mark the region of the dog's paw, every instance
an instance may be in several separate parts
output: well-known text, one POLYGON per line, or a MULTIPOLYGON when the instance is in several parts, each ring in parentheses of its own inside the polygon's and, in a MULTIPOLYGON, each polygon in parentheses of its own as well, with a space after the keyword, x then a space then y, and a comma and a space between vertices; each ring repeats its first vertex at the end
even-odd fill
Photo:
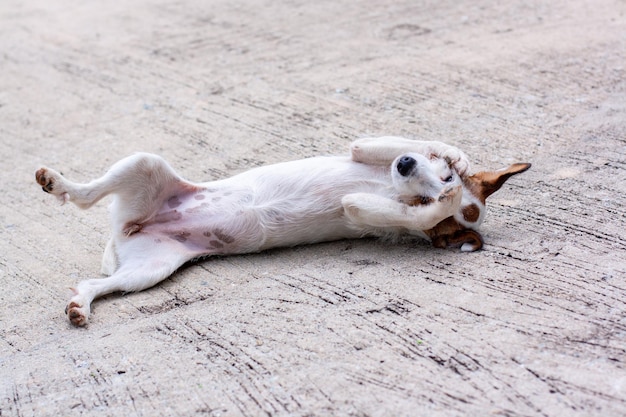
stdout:
POLYGON ((43 191, 56 196, 59 201, 63 204, 69 200, 69 194, 65 190, 63 186, 63 180, 61 174, 49 168, 41 167, 35 174, 36 182, 41 186, 43 191))
POLYGON ((445 159, 448 163, 458 174, 462 178, 470 174, 470 163, 468 157, 459 149, 453 146, 438 142, 434 142, 435 144, 431 149, 431 157, 437 157, 445 159))
POLYGON ((350 146, 351 159, 356 162, 377 165, 384 164, 388 162, 385 158, 380 156, 381 150, 381 146, 379 143, 377 148, 373 139, 369 138, 355 140, 350 146))
POLYGON ((68 304, 65 309, 65 313, 71 323, 77 326, 85 326, 88 322, 90 311, 89 306, 85 307, 83 302, 80 300, 80 296, 77 294, 72 298, 68 304))
POLYGON ((455 170, 458 174, 462 178, 469 175, 470 169, 470 163, 468 158, 463 152, 456 148, 451 147, 438 156, 444 158, 448 162, 449 166, 455 170))
POLYGON ((89 313, 86 309, 75 302, 70 302, 66 307, 65 311, 71 323, 77 326, 85 326, 88 322, 89 313))

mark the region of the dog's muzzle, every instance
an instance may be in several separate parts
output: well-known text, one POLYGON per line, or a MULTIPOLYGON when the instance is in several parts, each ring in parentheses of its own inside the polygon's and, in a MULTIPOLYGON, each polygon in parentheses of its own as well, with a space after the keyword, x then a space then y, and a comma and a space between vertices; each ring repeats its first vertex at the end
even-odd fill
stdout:
POLYGON ((400 174, 400 175, 405 176, 409 175, 415 166, 417 161, 413 158, 409 156, 405 156, 401 158, 400 158, 397 164, 397 169, 400 174))

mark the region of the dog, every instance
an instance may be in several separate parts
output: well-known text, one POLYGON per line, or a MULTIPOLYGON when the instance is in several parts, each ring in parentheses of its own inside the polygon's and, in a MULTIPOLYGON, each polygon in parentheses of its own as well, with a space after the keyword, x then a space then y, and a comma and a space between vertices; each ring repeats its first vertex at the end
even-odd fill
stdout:
POLYGON ((515 164, 505 169, 469 175, 470 166, 467 156, 457 148, 441 142, 412 140, 397 137, 361 138, 350 145, 351 156, 316 157, 255 168, 229 178, 205 183, 193 183, 182 178, 158 155, 139 153, 118 161, 100 178, 87 183, 73 183, 51 168, 41 167, 34 175, 42 190, 55 196, 63 203, 70 201, 82 209, 87 209, 109 194, 113 196, 111 207, 112 236, 103 252, 102 271, 106 278, 84 280, 78 283, 66 308, 66 314, 73 325, 82 326, 88 323, 91 302, 96 298, 112 292, 135 292, 151 287, 168 277, 186 262, 208 256, 250 253, 272 248, 370 236, 389 238, 410 234, 428 239, 437 247, 459 246, 464 251, 475 251, 482 247, 483 239, 476 229, 484 219, 486 198, 501 187, 510 176, 527 170, 531 164, 515 164))

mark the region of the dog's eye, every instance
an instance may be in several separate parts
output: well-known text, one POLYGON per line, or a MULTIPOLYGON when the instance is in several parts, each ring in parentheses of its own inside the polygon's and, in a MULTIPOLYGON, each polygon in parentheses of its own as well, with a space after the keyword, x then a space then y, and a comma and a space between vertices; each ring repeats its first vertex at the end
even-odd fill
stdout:
POLYGON ((443 180, 447 183, 453 181, 453 175, 451 175, 449 176, 443 180))

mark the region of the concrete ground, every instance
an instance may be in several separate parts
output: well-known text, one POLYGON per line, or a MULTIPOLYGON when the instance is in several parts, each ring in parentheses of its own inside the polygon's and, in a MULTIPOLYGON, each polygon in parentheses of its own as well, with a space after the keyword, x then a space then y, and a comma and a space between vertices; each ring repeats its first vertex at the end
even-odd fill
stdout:
POLYGON ((119 2, 4 0, 0 6, 0 150, 4 190, 0 216, 0 416, 487 416, 625 416, 626 410, 626 4, 621 0, 575 1, 333 0, 228 1, 166 0, 119 2), (445 141, 465 149, 476 169, 501 167, 520 160, 534 165, 493 196, 483 231, 485 250, 471 254, 433 249, 420 240, 389 244, 368 238, 207 260, 184 268, 162 284, 142 293, 109 296, 95 303, 91 322, 87 328, 73 328, 62 313, 71 287, 81 279, 99 276, 99 263, 108 235, 106 203, 84 212, 71 205, 60 206, 34 183, 34 170, 45 163, 75 180, 97 178, 115 161, 138 150, 160 153, 185 177, 195 181, 221 178, 258 165, 323 154, 343 153, 354 138, 386 134, 445 141))

